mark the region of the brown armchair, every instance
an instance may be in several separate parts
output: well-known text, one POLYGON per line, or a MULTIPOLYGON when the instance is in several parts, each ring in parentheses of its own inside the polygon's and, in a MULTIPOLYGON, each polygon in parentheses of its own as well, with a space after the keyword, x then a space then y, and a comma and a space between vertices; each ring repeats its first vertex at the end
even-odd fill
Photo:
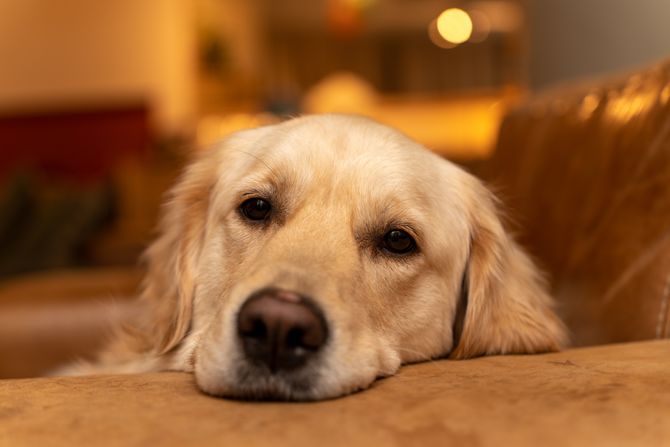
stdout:
POLYGON ((498 148, 487 169, 486 177, 499 189, 518 229, 521 239, 549 273, 554 294, 560 302, 563 315, 572 332, 574 345, 589 345, 670 337, 670 152, 670 61, 650 69, 604 83, 560 89, 530 101, 508 115, 500 132, 498 148))

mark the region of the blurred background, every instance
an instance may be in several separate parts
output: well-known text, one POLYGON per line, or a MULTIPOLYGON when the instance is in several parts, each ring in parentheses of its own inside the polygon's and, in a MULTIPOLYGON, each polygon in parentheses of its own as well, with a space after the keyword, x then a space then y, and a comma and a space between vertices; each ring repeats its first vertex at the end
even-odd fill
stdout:
POLYGON ((162 194, 190 155, 235 130, 272 122, 301 113, 342 112, 363 114, 399 128, 433 150, 466 166, 490 157, 504 111, 531 93, 565 81, 632 69, 667 56, 670 51, 670 3, 666 0, 299 0, 117 0, 106 2, 83 0, 0 0, 0 279, 35 271, 76 267, 132 265, 150 239, 162 194))

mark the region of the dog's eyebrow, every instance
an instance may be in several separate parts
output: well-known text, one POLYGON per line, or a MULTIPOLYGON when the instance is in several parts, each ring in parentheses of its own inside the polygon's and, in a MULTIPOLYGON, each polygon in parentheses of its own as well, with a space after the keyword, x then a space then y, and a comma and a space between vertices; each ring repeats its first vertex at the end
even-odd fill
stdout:
POLYGON ((242 153, 251 157, 258 161, 260 163, 264 165, 273 175, 277 175, 277 174, 271 166, 264 160, 258 156, 252 153, 243 150, 237 149, 238 152, 242 153))
POLYGON ((278 192, 278 188, 274 183, 270 182, 266 183, 252 182, 244 186, 240 190, 240 196, 243 197, 252 196, 256 195, 268 199, 274 198, 278 192))

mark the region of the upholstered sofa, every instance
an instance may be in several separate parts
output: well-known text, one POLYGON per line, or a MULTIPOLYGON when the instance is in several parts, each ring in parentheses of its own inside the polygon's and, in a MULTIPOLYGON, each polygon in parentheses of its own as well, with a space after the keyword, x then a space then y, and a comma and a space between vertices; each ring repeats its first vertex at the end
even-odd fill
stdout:
POLYGON ((507 113, 494 157, 478 170, 508 204, 510 225, 547 273, 561 313, 572 332, 573 347, 559 353, 528 356, 496 356, 463 361, 444 360, 404 367, 397 376, 379 381, 369 390, 340 399, 315 403, 250 403, 211 398, 200 393, 189 374, 176 373, 66 378, 32 378, 70 356, 90 353, 100 342, 106 326, 133 309, 130 299, 139 276, 135 271, 115 270, 38 275, 0 284, 0 376, 16 378, 0 380, 0 446, 87 445, 321 445, 492 445, 544 446, 561 445, 670 445, 670 154, 670 62, 631 74, 586 85, 571 85, 534 97, 507 113))

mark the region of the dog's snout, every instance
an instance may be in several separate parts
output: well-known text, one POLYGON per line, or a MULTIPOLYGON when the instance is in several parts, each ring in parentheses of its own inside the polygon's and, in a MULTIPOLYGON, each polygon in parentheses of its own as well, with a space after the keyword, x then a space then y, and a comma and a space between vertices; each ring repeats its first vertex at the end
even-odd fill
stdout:
POLYGON ((239 311, 237 323, 239 337, 245 354, 249 361, 267 366, 271 372, 295 369, 305 364, 324 344, 328 335, 327 325, 320 310, 309 300, 293 292, 271 289, 259 292, 248 298, 239 311))

